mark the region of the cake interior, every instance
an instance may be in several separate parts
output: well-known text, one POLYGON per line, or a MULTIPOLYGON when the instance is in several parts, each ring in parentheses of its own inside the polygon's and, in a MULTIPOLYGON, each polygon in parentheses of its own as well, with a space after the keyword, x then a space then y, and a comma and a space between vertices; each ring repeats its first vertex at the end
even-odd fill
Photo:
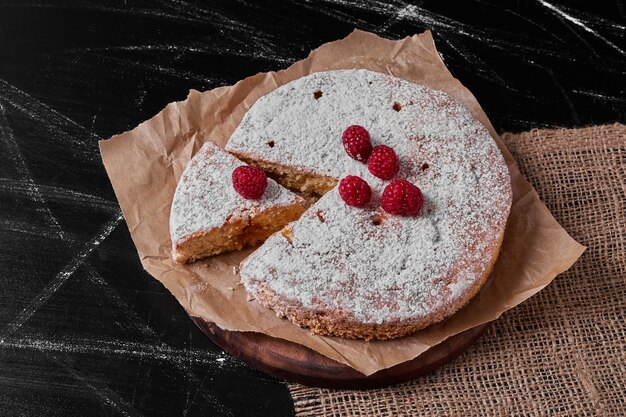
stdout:
POLYGON ((182 242, 176 245, 174 249, 174 259, 180 263, 189 263, 198 259, 230 251, 240 250, 247 246, 253 246, 263 242, 271 235, 280 230, 291 221, 297 220, 306 209, 306 205, 303 200, 291 205, 275 207, 250 215, 243 217, 228 219, 223 226, 200 232, 188 237, 182 242))
POLYGON ((337 184, 338 180, 331 177, 311 174, 281 165, 262 160, 255 159, 247 155, 236 152, 231 152, 239 158, 251 165, 257 166, 265 171, 280 184, 289 189, 309 195, 314 195, 321 196, 334 188, 337 184))

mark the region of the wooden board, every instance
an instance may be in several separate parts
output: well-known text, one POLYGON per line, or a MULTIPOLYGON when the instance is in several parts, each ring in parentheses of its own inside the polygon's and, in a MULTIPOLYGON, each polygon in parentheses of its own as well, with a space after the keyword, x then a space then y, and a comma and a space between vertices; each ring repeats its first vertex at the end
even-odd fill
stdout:
POLYGON ((429 372, 456 358, 485 332, 491 323, 483 324, 451 337, 414 359, 366 376, 348 366, 328 358, 304 346, 288 341, 253 332, 237 332, 222 330, 214 324, 197 317, 191 317, 198 327, 215 343, 225 351, 246 362, 255 368, 291 382, 297 382, 305 385, 332 388, 349 388, 360 389, 382 387, 411 380, 429 372))

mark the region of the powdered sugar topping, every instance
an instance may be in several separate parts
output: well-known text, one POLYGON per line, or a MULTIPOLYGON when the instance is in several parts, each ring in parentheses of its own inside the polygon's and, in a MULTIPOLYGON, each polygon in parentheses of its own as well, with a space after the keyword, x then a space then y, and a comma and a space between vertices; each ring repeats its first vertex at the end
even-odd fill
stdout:
POLYGON ((318 311, 338 312, 362 323, 384 323, 420 319, 436 312, 455 302, 478 280, 489 265, 504 229, 511 202, 511 191, 507 167, 495 143, 484 126, 474 119, 467 109, 444 93, 397 78, 365 70, 344 70, 316 73, 289 83, 259 99, 246 115, 227 145, 227 149, 311 173, 339 178, 348 175, 360 175, 372 187, 372 200, 366 208, 349 208, 334 190, 326 194, 293 225, 289 238, 280 233, 273 236, 243 263, 241 275, 248 291, 255 296, 265 285, 289 303, 318 311), (341 134, 346 127, 355 124, 362 125, 370 132, 373 146, 384 144, 392 147, 400 158, 400 177, 409 180, 422 190, 426 202, 417 218, 386 215, 379 207, 379 198, 387 182, 373 177, 364 164, 350 158, 343 149, 341 134), (315 98, 316 90, 324 94, 315 98))

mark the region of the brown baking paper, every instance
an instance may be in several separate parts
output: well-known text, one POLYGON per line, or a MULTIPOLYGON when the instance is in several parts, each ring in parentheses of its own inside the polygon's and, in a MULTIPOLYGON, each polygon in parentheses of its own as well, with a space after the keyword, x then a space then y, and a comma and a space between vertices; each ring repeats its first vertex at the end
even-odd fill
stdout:
POLYGON ((494 319, 544 288, 560 273, 568 269, 584 251, 584 247, 574 241, 556 221, 542 202, 533 188, 524 178, 473 95, 451 75, 438 55, 430 32, 396 41, 386 40, 368 32, 355 31, 344 39, 323 45, 301 61, 284 70, 254 75, 235 84, 205 92, 191 91, 186 101, 169 103, 159 114, 130 131, 100 142, 103 160, 144 268, 167 288, 190 314, 229 330, 258 332, 299 343, 335 360, 348 365, 367 375, 414 358, 452 335, 494 319), (273 311, 248 300, 234 268, 252 249, 218 256, 190 265, 178 265, 171 258, 171 243, 169 235, 169 211, 177 181, 187 163, 204 142, 211 141, 223 147, 247 111, 257 99, 289 81, 318 71, 363 68, 389 74, 445 91, 464 103, 487 128, 500 147, 508 163, 513 186, 513 204, 499 258, 490 279, 481 291, 466 307, 444 322, 398 340, 369 342, 313 335, 283 319, 277 318, 273 311))

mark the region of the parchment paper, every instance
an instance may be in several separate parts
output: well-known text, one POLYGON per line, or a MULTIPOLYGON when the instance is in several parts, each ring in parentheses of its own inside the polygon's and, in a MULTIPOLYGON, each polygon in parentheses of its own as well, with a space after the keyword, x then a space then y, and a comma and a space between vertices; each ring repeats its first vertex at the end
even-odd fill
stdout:
POLYGON ((159 114, 130 131, 99 143, 103 160, 144 268, 167 288, 190 314, 215 323, 223 329, 258 332, 299 343, 368 375, 411 359, 454 334, 494 319, 544 288, 560 273, 568 269, 586 249, 573 240, 555 220, 532 187, 524 178, 473 95, 451 75, 438 55, 430 31, 397 41, 386 40, 368 32, 355 31, 344 39, 323 45, 303 60, 282 71, 256 74, 237 83, 202 93, 192 90, 185 101, 171 103, 159 114), (312 335, 255 303, 248 300, 234 268, 252 249, 222 255, 187 266, 175 264, 170 255, 169 218, 170 205, 178 179, 187 163, 204 142, 211 141, 223 147, 245 113, 259 97, 290 81, 319 70, 363 68, 393 75, 445 91, 464 103, 487 128, 500 147, 508 163, 513 187, 513 204, 499 258, 490 279, 481 291, 466 307, 444 322, 399 340, 367 342, 312 335))

